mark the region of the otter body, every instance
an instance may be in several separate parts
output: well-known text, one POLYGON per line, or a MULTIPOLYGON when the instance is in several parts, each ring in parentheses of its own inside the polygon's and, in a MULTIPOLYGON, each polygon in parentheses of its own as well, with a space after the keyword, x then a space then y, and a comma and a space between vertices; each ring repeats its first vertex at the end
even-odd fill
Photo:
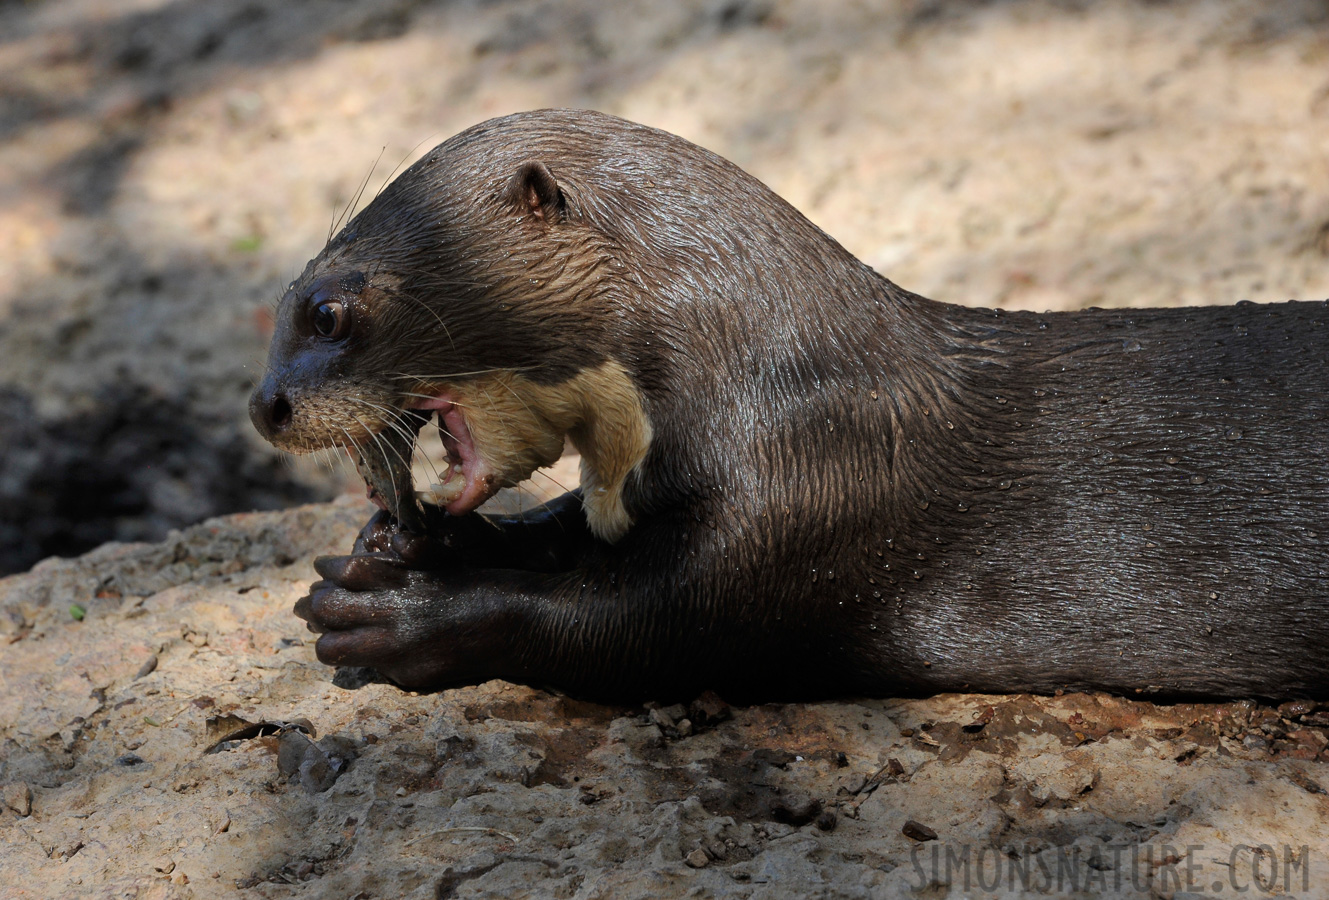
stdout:
POLYGON ((423 527, 400 532, 385 513, 368 524, 351 556, 318 560, 322 580, 299 605, 326 663, 373 666, 405 686, 434 686, 502 677, 606 698, 677 697, 708 688, 742 699, 929 692, 1097 689, 1175 697, 1287 697, 1329 694, 1329 312, 1323 303, 1037 314, 965 308, 925 300, 878 276, 757 181, 713 154, 659 131, 590 112, 542 111, 486 122, 444 143, 398 178, 313 260, 282 301, 267 376, 250 406, 256 426, 280 448, 364 447, 414 409, 436 416, 452 461, 423 527), (528 516, 482 520, 475 506, 557 456, 567 435, 583 454, 583 487, 528 516))

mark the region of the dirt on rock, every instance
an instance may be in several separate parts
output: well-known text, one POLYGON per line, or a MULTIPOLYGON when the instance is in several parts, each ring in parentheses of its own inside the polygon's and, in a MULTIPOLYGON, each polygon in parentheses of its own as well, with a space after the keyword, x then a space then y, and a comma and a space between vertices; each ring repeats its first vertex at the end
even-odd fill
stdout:
MULTIPOLYGON (((448 135, 494 115, 541 106, 590 106, 682 134, 746 167, 892 281, 942 301, 1041 309, 1329 298, 1329 7, 1318 0, 691 0, 605 4, 588 0, 11 0, 0 7, 0 571, 22 572, 0 582, 0 897, 839 897, 1324 895, 1329 892, 1329 706, 1154 705, 1146 698, 949 696, 731 708, 714 695, 675 707, 612 708, 502 682, 422 696, 318 664, 292 605, 312 581, 311 557, 345 550, 370 510, 359 500, 251 514, 335 495, 354 485, 354 471, 280 462, 248 426, 245 403, 272 327, 272 303, 359 195, 448 135)), ((572 485, 568 464, 503 502, 516 506, 572 485)))

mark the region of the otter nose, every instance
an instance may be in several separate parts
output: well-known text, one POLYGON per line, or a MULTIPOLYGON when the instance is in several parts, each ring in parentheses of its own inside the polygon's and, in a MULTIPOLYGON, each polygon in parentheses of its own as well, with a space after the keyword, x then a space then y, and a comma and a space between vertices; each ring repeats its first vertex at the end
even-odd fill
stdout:
POLYGON ((275 384, 266 380, 251 395, 249 406, 250 417, 256 429, 265 439, 272 441, 290 426, 292 418, 292 408, 286 396, 275 384))

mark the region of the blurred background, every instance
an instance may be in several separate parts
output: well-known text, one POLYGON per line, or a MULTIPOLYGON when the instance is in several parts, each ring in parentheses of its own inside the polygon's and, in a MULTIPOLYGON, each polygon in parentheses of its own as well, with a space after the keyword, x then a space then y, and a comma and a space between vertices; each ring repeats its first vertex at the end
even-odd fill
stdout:
MULTIPOLYGON (((371 194, 392 169, 465 127, 495 115, 542 106, 593 107, 675 132, 738 162, 867 262, 906 288, 949 302, 1041 309, 1329 298, 1329 1, 1321 0, 620 0, 0 0, 0 572, 20 571, 48 554, 72 555, 106 540, 147 540, 210 515, 328 498, 356 484, 352 472, 280 460, 249 428, 245 398, 261 370, 275 299, 326 239, 330 224, 367 178, 371 194)), ((545 478, 527 496, 559 491, 545 478)))

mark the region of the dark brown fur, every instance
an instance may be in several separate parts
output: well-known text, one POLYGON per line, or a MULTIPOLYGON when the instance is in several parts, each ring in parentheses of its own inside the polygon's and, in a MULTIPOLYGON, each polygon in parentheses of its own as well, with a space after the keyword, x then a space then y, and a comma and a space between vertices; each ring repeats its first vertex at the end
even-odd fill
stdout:
POLYGON ((758 182, 717 156, 662 132, 590 112, 542 111, 487 122, 449 140, 403 174, 329 244, 287 295, 265 385, 255 394, 255 423, 272 437, 275 398, 296 405, 334 383, 370 385, 379 401, 407 408, 399 375, 517 370, 534 383, 553 387, 612 361, 626 371, 650 426, 649 452, 623 486, 631 528, 613 544, 593 534, 575 494, 522 521, 432 516, 428 536, 394 535, 382 517, 369 525, 354 556, 319 561, 323 578, 296 610, 322 632, 317 651, 326 663, 372 665, 412 687, 506 677, 606 697, 678 696, 709 687, 748 698, 962 690, 1019 691, 1089 688, 1179 696, 1325 696, 1329 680, 1329 309, 1324 303, 1040 314, 962 308, 924 300, 881 278, 758 182), (311 340, 300 313, 322 286, 363 275, 361 326, 337 346, 311 340))

